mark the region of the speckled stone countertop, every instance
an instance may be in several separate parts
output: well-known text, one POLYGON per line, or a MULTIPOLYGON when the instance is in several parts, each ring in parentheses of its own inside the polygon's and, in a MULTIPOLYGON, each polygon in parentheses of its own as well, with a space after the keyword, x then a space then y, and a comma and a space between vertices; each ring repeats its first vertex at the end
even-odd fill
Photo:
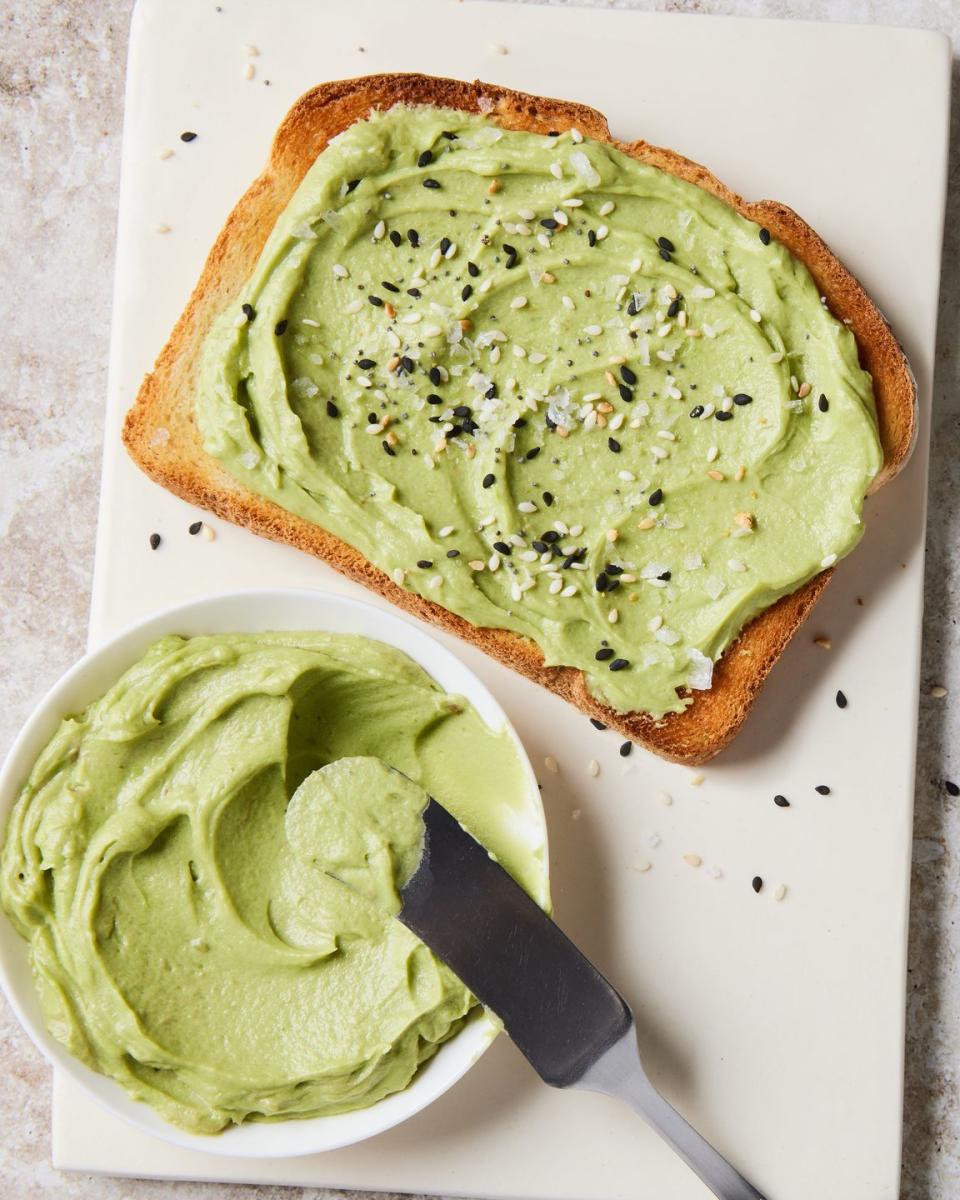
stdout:
MULTIPOLYGON (((131 0, 0 0, 0 276, 4 281, 0 328, 0 648, 4 665, 0 744, 3 753, 37 698, 84 649, 93 557, 107 364, 126 46, 131 0)), ((960 1192, 960 801, 946 793, 944 779, 960 780, 960 169, 960 67, 955 60, 951 164, 937 361, 927 552, 923 679, 920 714, 909 966, 903 1200, 953 1200, 960 1192)), ((102 1179, 57 1173, 49 1164, 49 1070, 0 999, 0 1200, 64 1197, 73 1200, 204 1200, 208 1197, 298 1200, 334 1195, 325 1191, 102 1179)), ((920 26, 947 32, 960 51, 960 6, 953 0, 634 0, 636 8, 920 26)))

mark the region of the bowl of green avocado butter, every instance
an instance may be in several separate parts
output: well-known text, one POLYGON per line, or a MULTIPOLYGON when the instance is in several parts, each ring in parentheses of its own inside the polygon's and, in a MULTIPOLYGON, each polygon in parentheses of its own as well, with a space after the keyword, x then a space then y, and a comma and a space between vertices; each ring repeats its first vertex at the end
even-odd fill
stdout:
POLYGON ((395 881, 417 863, 420 827, 410 803, 411 787, 442 802, 545 909, 550 907, 544 814, 532 769, 514 730, 489 691, 455 656, 410 621, 372 605, 315 591, 262 590, 206 597, 145 619, 86 656, 45 697, 26 724, 0 773, 0 981, 25 1029, 45 1055, 105 1107, 150 1133, 189 1148, 240 1156, 297 1155, 342 1147, 389 1128, 424 1108, 460 1078, 496 1037, 498 1026, 455 975, 390 914, 395 881), (365 788, 353 854, 377 874, 377 895, 352 886, 328 868, 337 857, 336 790, 365 788))

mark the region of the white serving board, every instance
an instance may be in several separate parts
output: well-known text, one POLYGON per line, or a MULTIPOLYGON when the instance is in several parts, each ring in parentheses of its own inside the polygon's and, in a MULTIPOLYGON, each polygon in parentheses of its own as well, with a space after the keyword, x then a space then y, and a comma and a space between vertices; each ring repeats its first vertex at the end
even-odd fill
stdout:
MULTIPOLYGON (((927 437, 942 229, 950 49, 939 35, 894 30, 485 3, 269 0, 141 0, 133 14, 103 492, 90 636, 93 643, 151 609, 225 587, 288 583, 365 594, 312 559, 216 521, 216 542, 188 536, 186 528, 199 514, 153 485, 126 460, 117 440, 121 417, 185 301, 225 214, 265 160, 272 132, 293 99, 317 81, 381 70, 421 70, 489 80, 592 103, 608 114, 615 133, 675 146, 749 197, 775 196, 797 208, 843 257, 888 313, 917 370, 923 418, 919 445, 906 475, 869 504, 868 534, 785 655, 739 740, 694 787, 690 771, 637 752, 624 762, 615 735, 598 733, 574 710, 459 642, 448 642, 487 682, 512 717, 541 776, 550 829, 557 917, 635 1006, 646 1060, 656 1084, 774 1200, 892 1200, 898 1189, 906 933, 920 632, 927 437), (243 79, 244 43, 259 47, 254 80, 243 79), (548 753, 562 764, 559 777, 540 769, 548 753), (812 644, 813 633, 833 638, 830 654, 812 644), (681 861, 688 851, 704 856, 699 871, 681 861), (851 701, 843 713, 833 703, 839 687, 851 701), (146 543, 155 529, 165 540, 156 553, 146 543), (772 805, 776 791, 792 799, 789 810, 772 805), (200 134, 190 146, 178 141, 185 128, 200 134), (767 882, 758 896, 749 884, 757 873, 767 882), (586 771, 595 756, 603 766, 598 779, 586 771)), ((54 1163, 61 1168, 133 1175, 298 1184, 542 1200, 695 1200, 706 1190, 633 1115, 604 1098, 543 1088, 503 1038, 460 1085, 412 1122, 366 1143, 322 1156, 258 1163, 179 1151, 110 1119, 60 1077, 54 1091, 54 1163)))

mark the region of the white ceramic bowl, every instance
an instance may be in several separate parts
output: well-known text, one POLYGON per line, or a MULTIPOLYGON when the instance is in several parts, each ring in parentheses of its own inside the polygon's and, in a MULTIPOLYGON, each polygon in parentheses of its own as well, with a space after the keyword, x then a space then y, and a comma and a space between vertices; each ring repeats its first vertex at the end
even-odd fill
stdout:
MULTIPOLYGON (((508 729, 523 763, 529 786, 528 841, 542 863, 539 901, 548 896, 546 827, 536 779, 518 737, 492 694, 456 657, 409 620, 371 605, 318 591, 275 589, 225 593, 202 598, 151 616, 130 627, 77 662, 39 703, 14 743, 0 773, 0 837, 9 812, 40 750, 66 714, 77 712, 104 693, 156 638, 168 633, 191 635, 228 632, 283 630, 317 630, 365 635, 403 650, 446 691, 466 697, 490 728, 508 729)), ((49 1061, 81 1085, 97 1103, 146 1132, 186 1148, 235 1156, 260 1157, 296 1156, 340 1148, 386 1130, 420 1111, 456 1083, 492 1042, 498 1029, 481 1011, 424 1066, 405 1090, 387 1097, 368 1108, 338 1115, 273 1123, 247 1123, 211 1137, 193 1135, 165 1122, 148 1105, 132 1100, 116 1081, 93 1072, 71 1056, 45 1029, 28 961, 27 946, 0 912, 0 983, 24 1028, 49 1061)))

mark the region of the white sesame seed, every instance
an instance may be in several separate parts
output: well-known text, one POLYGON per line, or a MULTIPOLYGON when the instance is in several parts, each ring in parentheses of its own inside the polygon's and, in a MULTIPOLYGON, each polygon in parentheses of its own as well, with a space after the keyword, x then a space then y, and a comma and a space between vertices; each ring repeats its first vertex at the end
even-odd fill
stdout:
POLYGON ((482 560, 470 560, 468 565, 472 571, 479 572, 484 570, 486 565, 482 560))
POLYGON ((338 278, 345 278, 349 277, 349 272, 346 267, 339 263, 335 263, 332 268, 332 273, 338 278))
POLYGON ((660 629, 663 624, 663 617, 658 614, 653 617, 648 623, 648 630, 651 632, 655 632, 660 629))
MULTIPOLYGON (((354 314, 360 311, 362 307, 362 302, 359 298, 347 304, 344 308, 344 312, 350 314, 354 314)), ((319 326, 319 323, 315 322, 313 323, 319 326)), ((308 323, 305 319, 304 324, 308 323)))
POLYGON ((779 883, 774 892, 774 899, 777 901, 782 901, 786 895, 787 890, 785 885, 779 883))
POLYGON ((422 331, 422 336, 430 338, 440 336, 442 335, 444 331, 440 326, 432 324, 424 327, 422 331))
POLYGON ((499 568, 501 560, 498 554, 493 554, 488 561, 488 569, 492 572, 496 571, 499 568))
POLYGON ((603 331, 600 325, 593 324, 585 326, 584 333, 589 336, 597 336, 601 335, 603 331))
POLYGON ((567 214, 561 209, 555 209, 553 212, 553 217, 562 228, 568 225, 569 221, 567 214))
POLYGON ((635 474, 627 470, 622 470, 618 472, 618 477, 625 482, 635 482, 636 478, 635 474))
POLYGON ((233 326, 236 328, 240 328, 248 323, 246 315, 242 312, 236 316, 233 321, 233 326))
POLYGON ((942 699, 948 695, 948 689, 941 685, 936 685, 930 688, 929 693, 930 697, 937 699, 942 699))
POLYGON ((631 864, 631 869, 639 873, 645 873, 651 869, 651 863, 647 860, 643 859, 639 859, 631 864))
POLYGON ((209 524, 204 523, 201 528, 201 536, 205 541, 210 542, 214 541, 216 537, 216 534, 213 528, 209 524))
POLYGON ((551 245, 550 239, 547 234, 542 232, 537 234, 537 241, 542 246, 549 249, 551 245))
POLYGON ((611 200, 604 202, 599 209, 599 215, 603 217, 607 216, 613 212, 615 208, 615 203, 611 200))
POLYGON ((372 382, 366 375, 360 375, 355 379, 358 385, 364 388, 369 388, 372 386, 372 382))
POLYGON ((457 243, 451 242, 444 253, 444 257, 447 261, 451 259, 456 255, 458 248, 457 243))
POLYGON ((587 771, 593 777, 599 776, 601 768, 599 762, 595 759, 591 759, 588 763, 587 771))
POLYGON ((783 352, 777 351, 771 353, 768 357, 768 361, 771 363, 776 364, 782 361, 784 357, 783 352))
POLYGON ((683 861, 688 865, 694 868, 699 868, 702 864, 702 858, 700 855, 693 853, 688 853, 683 855, 683 861))
POLYGON ((378 422, 366 425, 365 432, 372 435, 383 432, 383 426, 378 422))
POLYGON ((544 764, 547 770, 554 774, 559 773, 559 766, 556 759, 553 756, 547 755, 544 760, 544 764))
POLYGON ((488 527, 494 523, 496 519, 495 515, 491 514, 480 520, 478 527, 481 530, 488 527))
POLYGON ((525 221, 531 221, 535 219, 536 215, 535 211, 528 208, 518 210, 518 215, 525 221))
POLYGON ((402 586, 405 578, 405 572, 403 568, 397 567, 391 573, 392 581, 398 586, 402 586))
POLYGON ((609 611, 608 616, 608 621, 612 624, 616 624, 619 618, 619 614, 618 609, 614 608, 609 611))
POLYGON ((257 57, 259 54, 259 50, 257 46, 253 44, 245 44, 243 47, 243 52, 249 57, 257 57))
POLYGON ((443 577, 439 575, 435 575, 429 580, 428 585, 430 588, 436 590, 443 584, 443 577))
POLYGON ((561 202, 564 207, 569 208, 577 208, 583 206, 583 200, 579 198, 568 198, 561 202))
POLYGON ((677 440, 675 435, 672 431, 664 429, 658 430, 656 436, 664 440, 674 442, 677 440))
POLYGON ((431 269, 435 269, 439 264, 443 256, 438 246, 432 252, 428 261, 431 269))
POLYGON ((511 302, 511 308, 516 310, 521 309, 526 306, 528 302, 527 297, 518 294, 511 302))
POLYGON ((672 795, 664 791, 660 791, 657 796, 658 801, 664 806, 668 806, 672 805, 673 801, 672 795))
POLYGON ((511 595, 513 600, 517 602, 521 601, 523 596, 523 592, 518 584, 515 581, 511 586, 511 595))
POLYGON ((540 364, 546 360, 546 355, 540 352, 531 352, 528 356, 528 360, 533 364, 540 364))
POLYGON ((570 133, 571 140, 576 144, 582 143, 583 137, 579 130, 571 126, 570 133))
POLYGON ((837 560, 837 555, 833 553, 825 556, 821 561, 821 567, 825 569, 834 565, 837 560))
POLYGON ((691 775, 689 779, 690 786, 701 786, 705 779, 705 774, 698 772, 691 775))
POLYGON ((520 501, 517 506, 519 512, 526 513, 533 513, 537 511, 537 507, 536 504, 530 501, 520 501))
POLYGON ((741 573, 747 571, 747 565, 741 560, 732 558, 728 560, 728 566, 730 570, 736 573, 741 573))
POLYGON ((438 530, 438 535, 440 538, 444 538, 455 532, 455 527, 452 525, 445 525, 438 530))
POLYGON ((759 323, 762 319, 762 317, 758 310, 754 309, 751 309, 749 314, 751 319, 756 323, 759 323))
MULTIPOLYGON (((568 598, 572 597, 577 594, 578 590, 575 585, 567 585, 560 593, 561 597, 568 598)), ((578 564, 582 566, 586 564, 578 564)))
POLYGON ((551 594, 557 594, 563 589, 563 582, 561 578, 557 578, 552 580, 548 587, 548 592, 551 594))
POLYGON ((596 239, 599 241, 605 239, 608 235, 609 231, 607 225, 600 225, 596 231, 596 239))
POLYGON ((423 464, 428 469, 434 469, 435 465, 435 461, 432 456, 428 454, 424 454, 422 457, 423 464))
POLYGON ((403 323, 412 325, 418 323, 422 320, 422 315, 416 312, 412 312, 403 316, 401 319, 403 323))
POLYGON ((553 162, 550 167, 551 174, 557 179, 561 179, 563 176, 563 172, 561 164, 557 162, 553 162))
POLYGON ((568 536, 577 537, 583 532, 583 525, 578 523, 568 528, 568 536))
POLYGON ((163 147, 158 153, 159 159, 164 160, 168 159, 174 155, 174 150, 168 147, 163 147))

